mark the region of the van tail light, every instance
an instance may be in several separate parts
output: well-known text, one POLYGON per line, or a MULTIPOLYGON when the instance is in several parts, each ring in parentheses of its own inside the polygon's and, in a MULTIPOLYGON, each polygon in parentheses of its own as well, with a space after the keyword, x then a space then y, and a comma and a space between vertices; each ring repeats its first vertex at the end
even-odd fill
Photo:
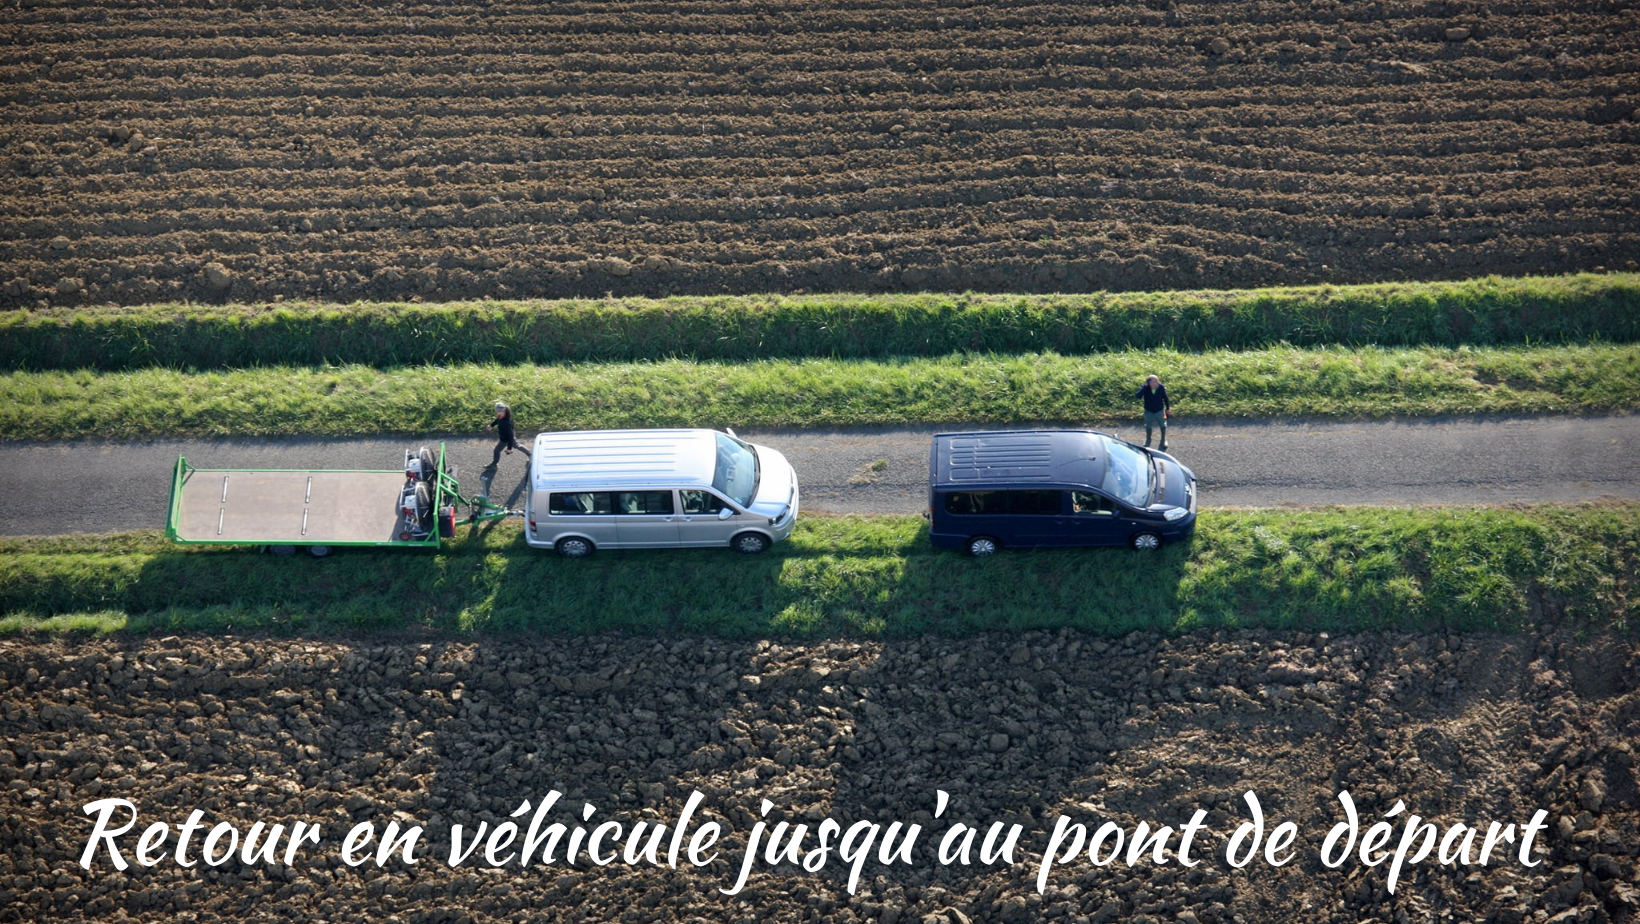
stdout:
POLYGON ((536 532, 536 522, 532 517, 528 521, 528 528, 531 533, 536 532))

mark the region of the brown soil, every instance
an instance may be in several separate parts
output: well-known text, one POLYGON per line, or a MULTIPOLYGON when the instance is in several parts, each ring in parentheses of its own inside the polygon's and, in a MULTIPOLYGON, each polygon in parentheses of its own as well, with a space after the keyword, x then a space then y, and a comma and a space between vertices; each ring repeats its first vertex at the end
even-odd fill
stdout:
POLYGON ((1600 0, 1134 3, 727 2, 383 3, 211 0, 161 9, 150 3, 16 0, 0 22, 0 306, 196 299, 483 297, 847 290, 1096 290, 1420 279, 1637 267, 1640 20, 1631 4, 1600 0))
POLYGON ((0 642, 0 921, 70 920, 583 921, 814 921, 951 924, 971 921, 1469 921, 1632 922, 1640 920, 1640 806, 1635 742, 1640 741, 1640 645, 1628 638, 1247 634, 1101 640, 1065 633, 885 643, 733 644, 704 640, 526 640, 439 644, 189 639, 86 643, 0 642), (502 821, 519 803, 558 788, 567 795, 551 820, 574 824, 585 801, 615 820, 672 819, 695 788, 731 832, 718 866, 681 872, 623 865, 488 870, 476 859, 453 871, 437 856, 381 872, 342 867, 334 846, 355 821, 427 821, 435 845, 453 822, 502 821), (136 867, 117 875, 102 856, 91 875, 76 864, 90 827, 80 806, 113 795, 134 801, 143 820, 179 823, 197 806, 215 823, 321 821, 329 849, 310 848, 292 867, 136 867), (1507 859, 1467 870, 1422 863, 1388 896, 1385 867, 1325 869, 1313 859, 1345 788, 1371 824, 1399 799, 1435 823, 1525 821, 1537 807, 1550 812, 1535 869, 1507 859), (868 867, 858 895, 848 895, 837 861, 819 873, 760 872, 741 896, 722 896, 763 796, 778 806, 771 818, 917 821, 927 825, 916 867, 868 867), (1210 811, 1194 867, 1069 864, 1038 897, 1033 868, 1052 818, 1180 825, 1198 807, 1210 811), (1300 825, 1300 858, 1287 867, 1229 868, 1221 854, 1250 788, 1272 817, 1300 825), (945 824, 960 819, 1024 824, 1018 866, 941 868, 929 859, 945 824), (945 820, 930 820, 936 788, 954 800, 945 820))

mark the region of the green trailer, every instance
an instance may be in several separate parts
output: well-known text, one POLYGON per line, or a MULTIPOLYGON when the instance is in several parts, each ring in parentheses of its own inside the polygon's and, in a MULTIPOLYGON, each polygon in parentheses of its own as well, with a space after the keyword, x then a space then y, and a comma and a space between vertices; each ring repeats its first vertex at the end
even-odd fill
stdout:
POLYGON ((454 537, 457 522, 475 523, 523 514, 488 501, 489 479, 483 479, 483 492, 470 498, 462 493, 454 467, 447 462, 442 442, 436 455, 428 448, 406 452, 404 466, 395 470, 268 470, 195 468, 180 456, 174 470, 165 535, 179 544, 220 545, 255 545, 285 555, 301 547, 316 556, 328 555, 333 548, 345 546, 437 548, 443 539, 454 537))

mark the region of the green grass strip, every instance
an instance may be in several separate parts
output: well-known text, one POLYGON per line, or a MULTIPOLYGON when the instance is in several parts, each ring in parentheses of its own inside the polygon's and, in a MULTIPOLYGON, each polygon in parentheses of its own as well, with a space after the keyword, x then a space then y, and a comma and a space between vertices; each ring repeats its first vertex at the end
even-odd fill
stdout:
POLYGON ((525 430, 670 426, 810 426, 1108 420, 1135 416, 1134 390, 1152 370, 1165 377, 1179 417, 1359 416, 1606 411, 1640 407, 1640 344, 1518 349, 1271 349, 1239 353, 1124 352, 1081 357, 976 355, 890 361, 808 360, 717 364, 678 360, 652 363, 539 366, 476 365, 385 370, 359 366, 327 369, 282 368, 191 374, 161 369, 122 373, 12 373, 0 375, 0 438, 141 437, 160 435, 298 435, 427 434, 470 431, 485 419, 491 401, 508 399, 525 430))
POLYGON ((200 369, 361 364, 383 368, 423 364, 608 362, 686 358, 732 362, 769 358, 876 358, 943 355, 958 352, 1085 354, 1127 349, 1255 349, 1277 345, 1484 346, 1640 341, 1640 276, 1633 273, 1252 290, 1070 295, 813 295, 422 304, 390 303, 111 307, 0 312, 0 369, 121 370, 155 367, 200 369))
POLYGON ((585 560, 568 560, 523 545, 518 523, 461 535, 442 551, 340 550, 330 558, 281 557, 237 549, 173 547, 154 534, 0 541, 0 631, 231 631, 310 632, 415 629, 458 634, 513 631, 548 633, 693 633, 732 637, 899 636, 1068 627, 1113 635, 1144 628, 1176 632, 1208 627, 1275 627, 1317 630, 1520 631, 1542 623, 1568 623, 1627 632, 1637 612, 1631 577, 1640 571, 1640 504, 1515 508, 1338 508, 1288 511, 1208 510, 1193 541, 1148 554, 1119 549, 1008 552, 983 560, 930 548, 920 517, 805 517, 791 540, 756 558, 721 550, 600 552, 585 560))

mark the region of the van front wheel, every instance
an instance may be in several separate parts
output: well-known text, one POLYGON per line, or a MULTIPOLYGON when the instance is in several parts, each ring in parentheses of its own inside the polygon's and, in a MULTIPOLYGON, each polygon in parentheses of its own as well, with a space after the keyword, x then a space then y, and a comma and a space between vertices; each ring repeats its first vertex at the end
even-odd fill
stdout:
POLYGON ((738 552, 744 554, 758 554, 764 552, 769 546, 769 540, 764 536, 757 533, 742 533, 733 539, 733 548, 738 552))
POLYGON ((974 557, 983 557, 991 555, 999 550, 1000 545, 994 538, 986 536, 976 536, 969 540, 967 546, 968 553, 974 557))
POLYGON ((588 556, 593 551, 593 546, 588 540, 577 537, 567 537, 558 541, 555 547, 559 555, 568 558, 579 558, 588 556))
POLYGON ((1157 534, 1152 532, 1141 532, 1131 537, 1130 544, 1133 549, 1144 551, 1158 550, 1162 543, 1161 537, 1157 534))

